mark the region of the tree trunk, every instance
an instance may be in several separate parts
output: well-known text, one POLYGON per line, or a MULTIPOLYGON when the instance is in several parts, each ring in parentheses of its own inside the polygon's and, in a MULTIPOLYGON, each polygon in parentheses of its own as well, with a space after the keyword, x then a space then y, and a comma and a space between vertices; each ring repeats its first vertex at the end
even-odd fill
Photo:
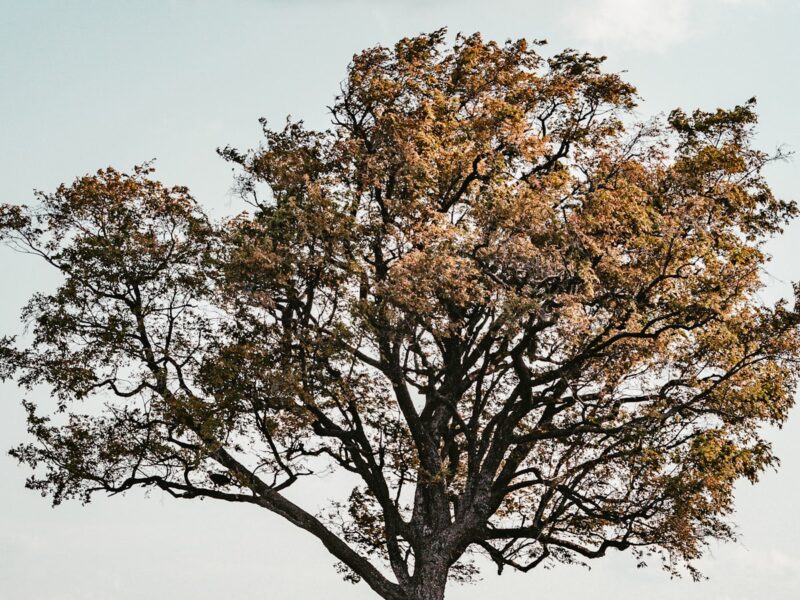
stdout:
POLYGON ((408 596, 409 600, 443 600, 447 581, 448 566, 445 560, 429 559, 420 565, 419 571, 417 572, 414 585, 406 592, 408 596))
POLYGON ((409 600, 443 600, 445 591, 445 582, 438 583, 422 583, 412 588, 408 593, 409 600))

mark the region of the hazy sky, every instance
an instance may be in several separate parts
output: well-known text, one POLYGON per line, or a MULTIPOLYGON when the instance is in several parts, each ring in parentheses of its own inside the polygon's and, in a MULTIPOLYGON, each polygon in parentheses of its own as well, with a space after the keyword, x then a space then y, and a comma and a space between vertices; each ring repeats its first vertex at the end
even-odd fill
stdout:
MULTIPOLYGON (((800 20, 798 0, 698 0, 338 1, 77 1, 0 0, 0 202, 28 202, 34 189, 46 190, 108 164, 123 170, 153 157, 163 182, 188 185, 212 215, 222 216, 243 208, 230 193, 231 167, 216 156, 215 148, 229 144, 245 149, 259 143, 259 116, 279 126, 288 113, 320 128, 327 125, 326 113, 352 55, 363 48, 442 27, 501 40, 520 37, 549 39, 551 52, 569 46, 609 55, 608 68, 625 71, 645 99, 638 110, 643 117, 674 108, 732 106, 756 94, 761 118, 758 142, 763 149, 800 149, 800 47, 796 35, 800 20)), ((22 488, 27 472, 0 454, 0 596, 10 600, 159 599, 373 599, 367 586, 343 583, 332 567, 333 559, 315 539, 262 510, 207 501, 179 502, 156 494, 97 499, 86 508, 73 503, 52 510, 47 500, 22 488)), ((798 411, 783 430, 769 434, 784 464, 778 473, 767 473, 758 486, 741 485, 737 498, 741 542, 718 547, 700 564, 710 581, 671 580, 656 567, 637 570, 633 558, 620 554, 593 562, 593 568, 565 567, 497 578, 490 567, 479 584, 449 588, 448 600, 497 598, 703 600, 795 600, 800 592, 800 525, 796 507, 800 496, 800 415, 798 411)), ((18 310, 33 291, 52 288, 58 279, 36 262, 0 247, 0 333, 22 333, 18 310)), ((774 257, 767 279, 766 299, 789 294, 790 281, 800 279, 800 223, 768 246, 774 257)), ((7 384, 0 389, 0 446, 3 450, 26 439, 19 391, 7 384)), ((783 197, 800 196, 797 161, 772 166, 767 175, 783 197)), ((318 480, 299 491, 303 499, 325 497, 327 480, 318 480)))

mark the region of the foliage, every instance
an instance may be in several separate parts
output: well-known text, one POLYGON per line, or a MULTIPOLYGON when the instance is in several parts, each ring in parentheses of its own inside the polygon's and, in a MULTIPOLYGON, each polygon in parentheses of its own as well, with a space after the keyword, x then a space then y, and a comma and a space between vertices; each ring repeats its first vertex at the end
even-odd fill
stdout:
POLYGON ((34 329, 30 348, 2 341, 2 374, 29 388, 45 383, 58 401, 53 415, 26 401, 31 441, 11 453, 35 469, 28 485, 59 501, 150 485, 182 498, 208 497, 263 506, 317 536, 340 562, 346 577, 364 580, 384 598, 442 598, 447 577, 467 579, 477 572, 470 556, 487 553, 500 570, 601 557, 609 548, 661 555, 670 571, 692 564, 709 538, 731 538, 732 486, 741 478, 753 480, 776 460, 759 432, 764 423, 781 425, 792 403, 798 372, 798 314, 782 302, 770 308, 758 300, 764 241, 797 213, 795 204, 775 199, 761 173, 771 157, 750 147, 755 103, 634 124, 635 88, 601 70, 602 59, 568 50, 546 60, 525 40, 500 44, 462 35, 448 48, 443 30, 364 51, 353 59, 327 131, 308 131, 300 121, 266 132, 263 147, 246 153, 227 147, 220 154, 241 168, 237 186, 254 210, 218 224, 210 223, 185 188, 164 188, 146 165, 127 175, 108 168, 41 197, 39 208, 2 207, 0 230, 9 242, 44 259, 62 272, 64 283, 52 294, 36 294, 23 313, 34 329), (349 473, 358 481, 350 496, 316 517, 282 495, 305 476, 333 469, 349 473))

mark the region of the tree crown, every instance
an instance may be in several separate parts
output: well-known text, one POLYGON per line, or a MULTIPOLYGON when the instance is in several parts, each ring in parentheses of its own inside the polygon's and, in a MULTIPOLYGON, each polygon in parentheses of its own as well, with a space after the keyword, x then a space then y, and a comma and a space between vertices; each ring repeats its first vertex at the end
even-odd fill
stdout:
POLYGON ((23 314, 33 325, 32 343, 21 350, 8 337, 0 346, 0 376, 17 378, 22 386, 48 385, 59 402, 50 416, 26 401, 31 442, 11 451, 35 470, 27 485, 60 500, 151 485, 180 498, 207 497, 264 506, 318 537, 352 576, 362 578, 385 598, 442 598, 446 577, 469 578, 476 572, 470 555, 486 553, 501 570, 600 557, 610 548, 661 553, 669 570, 692 564, 709 538, 731 538, 732 485, 742 477, 752 480, 776 460, 759 430, 764 423, 781 424, 791 406, 798 372, 798 314, 784 302, 768 307, 758 300, 764 241, 797 213, 796 204, 775 198, 761 173, 772 157, 750 147, 756 101, 714 112, 674 110, 668 118, 634 123, 635 88, 601 69, 603 59, 569 50, 545 60, 533 42, 488 43, 476 34, 447 45, 442 30, 355 55, 334 106, 330 131, 310 131, 299 121, 265 133, 264 146, 246 153, 227 147, 220 154, 240 167, 237 187, 254 209, 218 224, 209 221, 184 187, 167 188, 152 180, 148 164, 126 174, 108 168, 40 196, 38 208, 1 207, 0 232, 12 244, 45 259, 65 276, 55 293, 34 295, 23 314), (282 493, 307 475, 332 469, 351 474, 353 493, 315 517, 282 493))

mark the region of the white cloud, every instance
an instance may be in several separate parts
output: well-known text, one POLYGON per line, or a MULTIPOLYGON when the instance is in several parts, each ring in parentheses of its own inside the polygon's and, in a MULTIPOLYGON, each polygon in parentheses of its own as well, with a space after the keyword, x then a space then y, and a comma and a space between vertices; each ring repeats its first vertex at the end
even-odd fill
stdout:
POLYGON ((565 22, 584 40, 601 45, 612 45, 651 51, 661 51, 686 40, 693 34, 693 17, 700 5, 741 6, 764 6, 767 0, 569 0, 565 14, 565 22))
POLYGON ((691 0, 575 0, 569 4, 566 17, 571 26, 577 29, 578 35, 588 41, 603 44, 619 44, 641 49, 656 50, 682 42, 688 37, 688 29, 691 0))

